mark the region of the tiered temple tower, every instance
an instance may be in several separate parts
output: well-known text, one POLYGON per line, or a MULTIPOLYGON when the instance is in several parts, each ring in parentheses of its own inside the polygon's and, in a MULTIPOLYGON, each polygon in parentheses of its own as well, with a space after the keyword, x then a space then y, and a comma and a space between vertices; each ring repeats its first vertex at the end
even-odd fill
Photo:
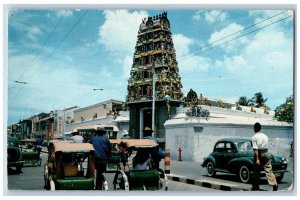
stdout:
POLYGON ((159 142, 164 143, 165 139, 165 135, 164 122, 176 112, 176 108, 181 104, 183 95, 181 91, 182 86, 179 74, 178 64, 176 60, 176 55, 171 35, 170 23, 167 17, 167 13, 163 12, 162 14, 155 16, 143 19, 139 28, 131 72, 128 82, 128 93, 126 97, 126 102, 130 109, 130 135, 134 138, 143 138, 142 130, 147 126, 152 128, 152 117, 153 91, 155 94, 155 111, 154 136, 158 137, 159 142), (155 88, 153 88, 153 79, 155 83, 155 88))

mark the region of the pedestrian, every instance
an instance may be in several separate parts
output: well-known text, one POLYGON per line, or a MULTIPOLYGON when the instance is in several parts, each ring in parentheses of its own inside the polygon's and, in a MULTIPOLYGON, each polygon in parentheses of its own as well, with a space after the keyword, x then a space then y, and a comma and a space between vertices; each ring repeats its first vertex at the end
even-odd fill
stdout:
POLYGON ((83 143, 84 141, 83 137, 81 135, 80 136, 78 132, 72 132, 72 137, 70 138, 73 142, 74 143, 83 143))
POLYGON ((260 172, 263 167, 265 173, 269 184, 273 187, 273 191, 277 191, 278 187, 277 183, 276 178, 272 170, 272 167, 269 153, 268 152, 268 147, 269 149, 268 142, 268 136, 261 132, 260 133, 261 128, 261 124, 259 123, 255 123, 254 128, 255 135, 252 137, 252 141, 254 153, 254 162, 253 181, 251 191, 256 191, 260 189, 259 186, 260 172))
POLYGON ((111 152, 111 144, 108 137, 107 138, 106 132, 104 128, 99 128, 101 129, 97 129, 95 136, 90 139, 89 144, 90 142, 93 146, 95 150, 95 165, 97 173, 96 182, 96 190, 101 190, 103 185, 105 181, 105 177, 103 175, 104 172, 106 172, 106 168, 108 161, 109 156, 111 152))
MULTIPOLYGON (((161 159, 165 157, 165 155, 164 151, 162 151, 159 147, 159 146, 156 148, 151 150, 150 153, 152 160, 154 164, 154 168, 159 169, 159 162, 160 164, 161 159)), ((150 127, 145 127, 144 131, 143 129, 144 139, 149 139, 155 141, 158 145, 158 142, 157 138, 152 135, 153 131, 150 127)))
POLYGON ((123 130, 121 139, 131 139, 131 136, 130 138, 129 134, 127 130, 123 130))

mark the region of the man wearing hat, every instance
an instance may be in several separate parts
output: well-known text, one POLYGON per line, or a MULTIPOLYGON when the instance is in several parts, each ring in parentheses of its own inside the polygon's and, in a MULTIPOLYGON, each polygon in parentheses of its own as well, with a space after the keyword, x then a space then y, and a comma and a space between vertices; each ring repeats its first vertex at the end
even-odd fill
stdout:
POLYGON ((101 190, 105 179, 103 175, 103 174, 106 170, 106 164, 107 166, 109 156, 111 152, 111 144, 106 134, 106 130, 103 128, 99 128, 101 129, 97 129, 96 132, 95 136, 90 139, 89 144, 90 142, 93 146, 95 150, 95 162, 97 174, 96 183, 96 190, 101 190))
POLYGON ((84 138, 80 135, 79 134, 78 132, 72 132, 72 136, 71 139, 73 142, 74 143, 83 143, 84 142, 84 138))
MULTIPOLYGON (((150 152, 154 165, 155 168, 158 169, 159 169, 159 164, 161 160, 162 156, 161 155, 162 149, 161 151, 159 147, 156 148, 158 149, 154 149, 156 150, 150 152)), ((144 139, 149 139, 155 141, 158 145, 158 140, 153 135, 152 137, 153 130, 149 127, 145 127, 144 131, 143 129, 144 139)))
POLYGON ((131 137, 129 135, 127 130, 123 130, 121 139, 131 139, 131 137))

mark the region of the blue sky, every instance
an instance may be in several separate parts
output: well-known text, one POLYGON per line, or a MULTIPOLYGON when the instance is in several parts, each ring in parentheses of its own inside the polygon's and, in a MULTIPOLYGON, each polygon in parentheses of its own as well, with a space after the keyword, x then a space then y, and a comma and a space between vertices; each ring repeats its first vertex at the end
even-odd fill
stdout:
MULTIPOLYGON (((130 73, 139 25, 145 17, 160 14, 163 10, 89 10, 75 9, 73 10, 9 10, 8 15, 8 56, 6 81, 8 86, 8 124, 15 123, 32 115, 73 106, 83 107, 111 99, 125 101, 127 90, 127 81, 130 73), (103 91, 93 91, 94 88, 103 88, 103 91), (27 84, 18 83, 14 81, 26 82, 27 84)), ((183 92, 187 93, 191 88, 206 97, 212 97, 237 101, 240 96, 253 97, 256 92, 262 92, 264 98, 268 98, 267 105, 273 109, 285 102, 286 98, 293 94, 293 20, 292 13, 285 10, 166 10, 171 24, 172 37, 175 47, 180 74, 182 78, 183 92)))

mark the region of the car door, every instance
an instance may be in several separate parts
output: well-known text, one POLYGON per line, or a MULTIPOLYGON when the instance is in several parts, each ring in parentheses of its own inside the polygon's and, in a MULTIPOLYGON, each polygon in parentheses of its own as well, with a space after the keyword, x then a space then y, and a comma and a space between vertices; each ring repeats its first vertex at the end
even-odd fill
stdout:
POLYGON ((219 142, 215 145, 214 152, 214 156, 216 163, 216 168, 220 169, 224 169, 225 160, 226 154, 225 142, 219 142))
POLYGON ((228 163, 233 159, 236 157, 237 150, 235 146, 232 142, 226 142, 225 145, 225 152, 227 153, 224 153, 224 162, 223 160, 224 167, 226 170, 230 170, 228 168, 228 163))

